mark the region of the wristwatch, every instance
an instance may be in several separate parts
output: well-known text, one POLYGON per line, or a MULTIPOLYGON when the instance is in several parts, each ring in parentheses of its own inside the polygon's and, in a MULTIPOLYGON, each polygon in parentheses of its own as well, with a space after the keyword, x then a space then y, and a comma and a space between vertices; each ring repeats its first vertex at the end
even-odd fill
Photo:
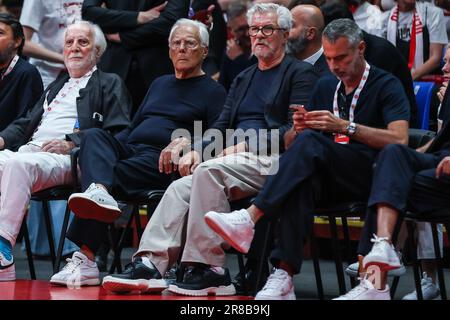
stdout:
POLYGON ((356 123, 352 122, 351 121, 347 127, 346 126, 346 131, 348 136, 353 136, 356 132, 357 128, 356 123))

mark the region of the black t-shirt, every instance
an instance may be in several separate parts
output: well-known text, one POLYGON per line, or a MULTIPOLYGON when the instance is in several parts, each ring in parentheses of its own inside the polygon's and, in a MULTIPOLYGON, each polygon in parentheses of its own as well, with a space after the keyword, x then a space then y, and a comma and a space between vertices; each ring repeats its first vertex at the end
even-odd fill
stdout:
POLYGON ((264 108, 268 102, 268 94, 275 78, 278 72, 279 66, 268 70, 262 71, 257 68, 251 83, 244 98, 242 99, 236 121, 236 128, 244 130, 253 129, 257 130, 260 129, 268 129, 264 114, 264 108))
MULTIPOLYGON (((354 113, 354 121, 355 123, 375 128, 386 128, 388 124, 394 121, 403 120, 408 121, 410 116, 410 109, 408 101, 400 82, 396 77, 378 68, 371 66, 370 72, 366 83, 359 97, 354 113)), ((306 107, 307 111, 318 110, 328 110, 333 113, 333 101, 336 88, 339 80, 334 77, 326 77, 319 79, 314 89, 309 103, 306 107)), ((350 104, 354 94, 344 95, 346 101, 344 104, 345 108, 344 112, 348 119, 350 104)), ((360 143, 350 139, 350 143, 360 143)), ((340 97, 338 101, 342 99, 344 97, 340 97)), ((333 135, 329 135, 331 139, 333 135)))
POLYGON ((190 132, 193 137, 194 129, 194 121, 202 121, 202 126, 204 130, 210 127, 216 120, 222 110, 226 96, 225 88, 205 75, 187 79, 178 79, 173 75, 166 75, 155 80, 152 84, 145 98, 133 120, 132 124, 130 128, 118 134, 117 138, 127 143, 136 145, 143 144, 151 146, 158 150, 162 150, 170 143, 172 132, 176 129, 184 128, 190 132))

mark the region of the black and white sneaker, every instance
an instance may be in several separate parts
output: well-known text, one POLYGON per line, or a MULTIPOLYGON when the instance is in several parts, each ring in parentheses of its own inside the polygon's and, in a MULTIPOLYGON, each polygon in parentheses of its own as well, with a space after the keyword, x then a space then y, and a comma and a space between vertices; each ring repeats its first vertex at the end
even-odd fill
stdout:
POLYGON ((168 286, 166 282, 151 261, 146 257, 138 257, 126 266, 122 274, 113 274, 105 277, 102 284, 104 289, 112 292, 125 293, 133 291, 148 292, 161 292, 167 288, 168 286))
POLYGON ((16 279, 15 268, 14 259, 15 258, 11 257, 11 260, 7 260, 4 255, 0 252, 0 282, 5 281, 13 281, 16 279))
POLYGON ((206 265, 200 265, 198 266, 189 266, 184 273, 182 282, 175 282, 170 285, 168 290, 173 293, 190 296, 202 296, 213 295, 220 296, 235 295, 236 291, 234 286, 231 281, 230 275, 228 269, 224 268, 211 267, 206 265))

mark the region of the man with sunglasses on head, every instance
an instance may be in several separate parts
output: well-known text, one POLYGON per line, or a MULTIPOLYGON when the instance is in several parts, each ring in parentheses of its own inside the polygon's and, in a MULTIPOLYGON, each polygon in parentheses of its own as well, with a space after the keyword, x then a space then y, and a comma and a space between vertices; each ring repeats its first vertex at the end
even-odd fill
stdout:
MULTIPOLYGON (((271 168, 275 167, 280 153, 285 149, 285 135, 292 126, 292 115, 289 110, 290 104, 306 104, 317 77, 312 66, 286 55, 285 48, 292 19, 288 9, 277 4, 256 4, 247 14, 253 54, 258 58, 258 64, 245 70, 234 80, 221 114, 212 128, 216 129, 215 135, 206 136, 194 144, 194 149, 182 157, 179 164, 179 172, 183 177, 172 183, 166 191, 147 226, 133 260, 123 273, 106 277, 103 281, 103 286, 110 291, 154 291, 158 289, 152 286, 165 272, 169 267, 180 259, 185 271, 180 278, 169 286, 169 291, 182 295, 203 296, 210 294, 231 295, 235 293, 228 270, 223 267, 225 262, 224 241, 207 226, 204 220, 205 213, 211 210, 230 211, 230 201, 240 200, 256 194, 262 186, 271 168), (212 144, 225 137, 225 130, 234 129, 236 134, 214 151, 214 158, 201 163, 201 150, 206 154, 212 144), (253 132, 254 136, 246 136, 240 132, 253 132), (262 143, 256 145, 254 138, 262 143)), ((160 292, 167 284, 159 287, 160 292)))

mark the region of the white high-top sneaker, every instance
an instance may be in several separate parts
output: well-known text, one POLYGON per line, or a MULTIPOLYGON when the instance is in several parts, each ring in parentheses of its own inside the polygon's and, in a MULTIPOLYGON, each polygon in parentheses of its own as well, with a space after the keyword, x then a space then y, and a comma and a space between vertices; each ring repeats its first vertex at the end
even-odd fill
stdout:
POLYGON ((364 257, 363 261, 363 265, 365 269, 372 265, 378 266, 381 270, 386 271, 396 269, 401 267, 401 263, 393 245, 389 242, 387 238, 378 237, 374 234, 374 238, 370 240, 374 243, 374 244, 370 252, 364 257))
POLYGON ((220 213, 212 211, 206 213, 205 218, 207 225, 238 251, 243 253, 247 253, 250 247, 254 234, 254 224, 246 208, 228 213, 220 213))
POLYGON ((262 289, 256 294, 255 300, 296 300, 293 283, 293 279, 285 270, 281 269, 276 269, 268 278, 266 283, 262 289))
POLYGON ((97 265, 94 261, 90 261, 85 255, 80 252, 74 252, 72 258, 66 259, 67 263, 61 271, 52 276, 50 282, 57 285, 65 285, 70 288, 76 288, 82 286, 93 286, 100 285, 99 272, 97 265))

